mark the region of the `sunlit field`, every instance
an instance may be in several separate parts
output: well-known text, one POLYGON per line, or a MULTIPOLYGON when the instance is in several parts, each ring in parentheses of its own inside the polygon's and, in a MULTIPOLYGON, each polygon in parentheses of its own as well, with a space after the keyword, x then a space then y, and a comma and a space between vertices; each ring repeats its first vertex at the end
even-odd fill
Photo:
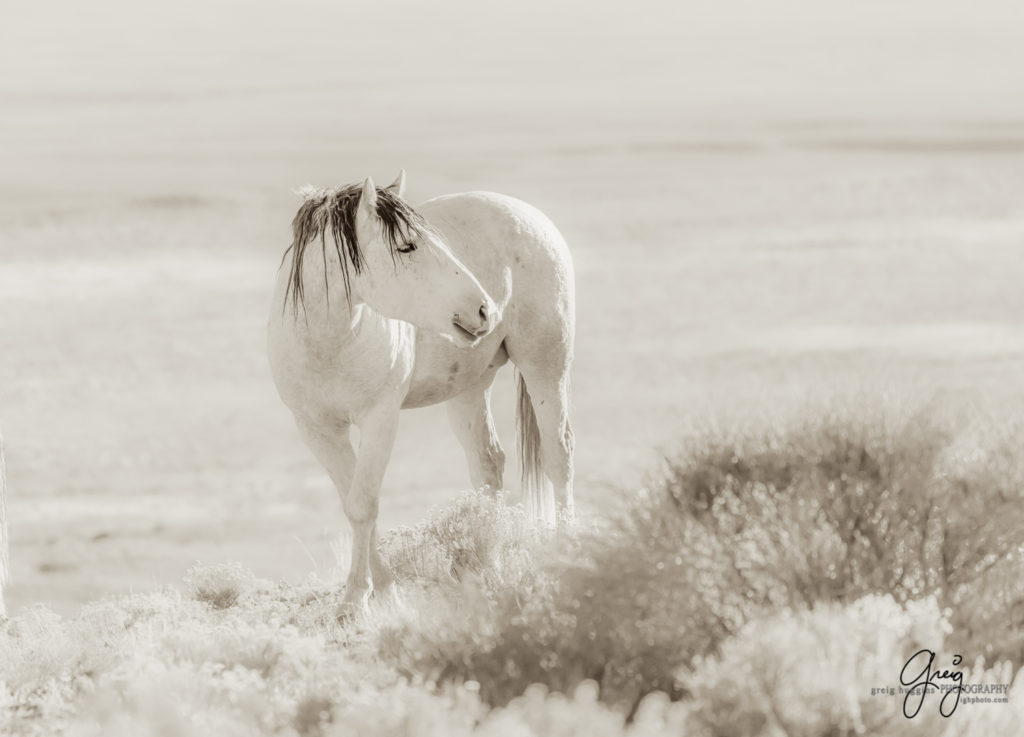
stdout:
MULTIPOLYGON (((11 619, 0 626, 0 733, 403 735, 1019 734, 1024 703, 1019 683, 1008 705, 964 705, 947 721, 932 701, 907 722, 895 697, 871 695, 871 687, 897 684, 901 664, 920 647, 962 654, 972 682, 1010 684, 1024 662, 1020 431, 1024 394, 1024 101, 1016 5, 991 1, 970 18, 951 3, 905 3, 881 15, 787 0, 772 8, 729 2, 716 11, 643 3, 641 8, 548 9, 531 2, 492 16, 473 6, 242 8, 227 2, 151 8, 109 1, 104 24, 84 8, 15 7, 0 39, 0 105, 0 419, 6 444, 13 584, 5 592, 11 619), (574 385, 578 525, 549 538, 529 529, 515 510, 517 463, 508 462, 508 493, 500 502, 470 494, 464 460, 441 407, 405 412, 380 502, 386 552, 403 579, 396 599, 375 602, 371 618, 338 624, 348 526, 329 478, 302 443, 271 382, 263 343, 271 290, 301 186, 390 179, 407 169, 411 201, 480 188, 518 196, 545 211, 564 233, 576 261, 578 329, 574 385)), ((493 407, 508 456, 514 459, 511 367, 497 380, 493 407)))
MULTIPOLYGON (((584 154, 536 153, 538 165, 561 159, 560 174, 481 173, 443 188, 427 167, 409 166, 412 191, 420 199, 455 188, 491 186, 539 204, 555 217, 572 245, 577 268, 579 328, 575 381, 578 496, 583 507, 601 507, 630 488, 696 424, 740 422, 835 393, 904 394, 1000 412, 1018 407, 1024 364, 1024 214, 1012 197, 1024 187, 1024 156, 1014 153, 851 153, 826 150, 624 153, 612 145, 584 154)), ((330 481, 301 442, 271 383, 264 355, 264 329, 274 274, 296 202, 283 183, 275 197, 245 192, 158 198, 126 194, 120 203, 7 216, 2 227, 5 267, 0 274, 4 359, 0 365, 10 492, 14 608, 41 600, 65 612, 100 593, 175 581, 194 561, 241 560, 265 577, 298 577, 332 562, 328 544, 346 524, 330 481)), ((384 527, 418 521, 434 505, 449 503, 468 484, 463 458, 440 407, 406 412, 383 492, 384 527)), ((507 450, 513 451, 511 370, 504 372, 495 390, 495 410, 507 450)), ((350 173, 310 175, 317 182, 359 178, 364 167, 350 173)))

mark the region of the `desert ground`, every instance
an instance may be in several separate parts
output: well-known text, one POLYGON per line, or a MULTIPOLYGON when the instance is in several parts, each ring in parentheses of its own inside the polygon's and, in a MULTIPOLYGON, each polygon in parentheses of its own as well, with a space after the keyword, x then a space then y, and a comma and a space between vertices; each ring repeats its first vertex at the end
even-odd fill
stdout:
MULTIPOLYGON (((21 72, 3 80, 5 163, 0 172, 0 416, 8 443, 14 610, 41 601, 64 613, 102 593, 173 582, 194 561, 238 560, 270 578, 300 576, 331 563, 330 541, 347 527, 329 480, 302 445, 271 383, 264 355, 264 329, 273 280, 302 184, 333 185, 408 169, 412 201, 455 191, 488 189, 518 196, 547 212, 571 244, 577 272, 579 325, 575 377, 578 498, 584 508, 605 505, 644 476, 692 428, 840 392, 904 391, 1002 408, 1018 403, 1024 366, 1024 133, 1019 80, 997 62, 1012 40, 991 19, 982 25, 937 7, 917 29, 928 42, 906 59, 898 24, 886 32, 854 10, 829 14, 791 3, 783 11, 808 14, 819 30, 805 39, 765 10, 727 8, 712 16, 654 6, 646 18, 556 15, 540 27, 526 5, 500 22, 461 6, 460 26, 425 9, 347 11, 318 6, 320 24, 337 32, 317 44, 305 36, 309 19, 269 7, 241 22, 233 6, 118 9, 119 25, 92 29, 85 11, 71 6, 54 18, 27 4, 16 9, 3 51, 21 72), (981 34, 976 57, 954 64, 941 44, 966 30, 981 34), (570 29, 589 47, 563 59, 555 45, 570 29), (801 65, 827 57, 812 79, 801 65), (529 38, 535 53, 516 53, 521 38, 529 38), (888 77, 871 88, 872 69, 888 77), (460 43, 440 43, 442 30, 460 43)), ((440 407, 406 412, 383 494, 382 526, 411 524, 467 487, 464 463, 440 407)), ((508 450, 513 448, 511 370, 505 370, 494 393, 499 428, 508 450)))
MULTIPOLYGON (((520 197, 541 209, 562 229, 576 261, 578 328, 574 383, 577 503, 585 520, 617 510, 696 437, 765 426, 825 403, 931 406, 963 430, 1014 424, 1024 406, 1024 87, 1018 6, 1010 2, 885 4, 744 3, 547 6, 530 1, 493 12, 467 2, 422 6, 318 3, 263 7, 229 3, 130 4, 13 6, 0 36, 0 165, 0 421, 7 446, 12 582, 6 595, 13 618, 45 606, 67 618, 100 597, 177 587, 192 566, 238 564, 262 581, 337 580, 339 542, 348 527, 331 482, 302 443, 270 380, 264 347, 270 293, 302 184, 328 186, 408 172, 411 202, 456 191, 492 190, 520 197)), ((464 463, 441 406, 405 412, 382 494, 381 528, 393 531, 449 508, 469 486, 464 463)), ((509 455, 508 487, 516 493, 511 367, 500 373, 493 398, 499 431, 509 455)))
MULTIPOLYGON (((798 140, 774 149, 675 144, 633 152, 615 143, 585 151, 523 152, 447 187, 427 173, 438 165, 408 163, 412 190, 422 198, 452 190, 490 186, 539 204, 558 222, 572 245, 577 272, 579 323, 574 390, 579 502, 584 507, 606 505, 674 450, 692 425, 729 422, 837 393, 903 393, 1000 408, 1019 405, 1024 362, 1024 215, 1016 195, 1024 189, 1024 152, 877 150, 871 138, 854 152, 798 140)), ((39 601, 65 612, 98 594, 174 581, 195 561, 239 560, 266 577, 300 577, 333 561, 329 544, 347 525, 330 481, 303 445, 270 380, 263 347, 270 290, 296 201, 284 185, 278 195, 252 193, 243 186, 220 194, 130 195, 80 209, 52 202, 53 210, 6 216, 2 278, 4 431, 8 442, 13 609, 39 601)), ((406 412, 382 494, 382 527, 414 523, 468 487, 462 451, 449 432, 443 407, 406 412)), ((495 410, 507 450, 514 449, 511 371, 505 369, 495 390, 495 410)), ((513 459, 506 470, 513 489, 517 470, 513 459)))

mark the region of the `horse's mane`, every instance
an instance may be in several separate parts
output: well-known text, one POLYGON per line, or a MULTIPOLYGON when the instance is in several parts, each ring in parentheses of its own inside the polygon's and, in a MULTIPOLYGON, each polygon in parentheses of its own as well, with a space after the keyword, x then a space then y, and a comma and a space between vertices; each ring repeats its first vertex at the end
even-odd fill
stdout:
MULTIPOLYGON (((295 311, 304 300, 303 264, 307 248, 314 240, 319 240, 325 267, 325 290, 329 290, 326 277, 327 242, 326 235, 330 228, 334 250, 341 268, 346 296, 350 297, 350 269, 357 275, 362 272, 364 261, 357 238, 356 220, 362 189, 361 185, 354 184, 330 189, 306 189, 302 191, 304 199, 292 222, 293 241, 282 257, 282 266, 290 251, 293 255, 284 301, 286 306, 290 295, 295 311)), ((381 223, 383 234, 393 257, 404 232, 422 231, 430 229, 425 220, 410 206, 388 188, 377 188, 377 215, 381 223)))

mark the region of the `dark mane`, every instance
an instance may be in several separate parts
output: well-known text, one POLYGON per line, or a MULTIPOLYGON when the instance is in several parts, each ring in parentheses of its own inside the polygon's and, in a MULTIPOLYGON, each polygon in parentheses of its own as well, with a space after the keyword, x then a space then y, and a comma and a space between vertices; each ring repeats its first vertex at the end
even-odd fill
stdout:
MULTIPOLYGON (((325 290, 330 290, 326 280, 327 247, 326 234, 330 230, 335 253, 341 268, 346 296, 350 297, 350 269, 357 275, 362 272, 364 261, 356 233, 356 218, 362 190, 361 185, 349 185, 330 189, 304 191, 305 198, 292 221, 293 241, 282 257, 282 266, 290 251, 293 256, 284 302, 286 306, 290 295, 296 313, 301 302, 304 306, 304 286, 302 268, 307 249, 312 242, 319 240, 325 267, 325 290)), ((427 230, 429 227, 424 219, 403 200, 386 188, 377 188, 377 215, 381 223, 383 234, 393 257, 403 233, 427 230)))

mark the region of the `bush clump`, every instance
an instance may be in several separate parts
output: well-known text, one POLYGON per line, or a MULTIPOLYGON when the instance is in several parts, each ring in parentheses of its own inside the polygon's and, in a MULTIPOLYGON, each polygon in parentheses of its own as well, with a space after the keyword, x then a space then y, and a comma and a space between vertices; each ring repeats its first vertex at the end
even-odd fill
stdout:
POLYGON ((226 609, 237 604, 240 598, 252 590, 256 582, 255 576, 236 561, 211 565, 198 564, 187 571, 184 581, 187 590, 194 599, 208 604, 215 609, 226 609))
POLYGON ((748 625, 781 612, 809 611, 821 604, 851 605, 864 597, 885 596, 904 606, 927 598, 948 614, 950 647, 958 652, 1021 665, 1024 645, 1024 512, 1018 484, 1022 465, 1000 445, 980 449, 933 414, 870 415, 835 412, 745 436, 704 436, 666 466, 660 477, 601 528, 581 530, 559 553, 536 557, 536 570, 483 597, 470 594, 442 604, 443 611, 411 630, 401 625, 384 634, 383 651, 404 672, 432 680, 479 683, 481 697, 491 705, 505 705, 534 682, 568 694, 587 679, 599 683, 601 699, 632 713, 646 694, 659 691, 680 699, 693 691, 677 674, 717 652, 748 625))

